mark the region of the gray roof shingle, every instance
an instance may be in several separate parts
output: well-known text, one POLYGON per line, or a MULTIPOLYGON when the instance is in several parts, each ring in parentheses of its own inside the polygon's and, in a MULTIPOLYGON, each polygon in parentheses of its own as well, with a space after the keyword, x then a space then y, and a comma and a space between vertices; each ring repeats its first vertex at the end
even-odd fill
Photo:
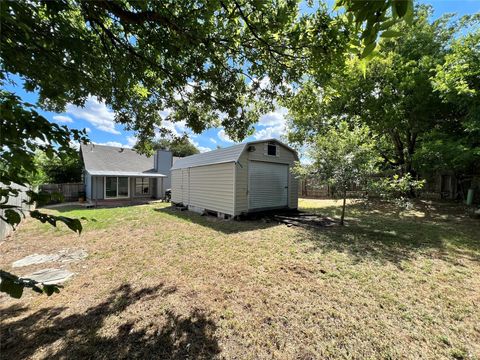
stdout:
POLYGON ((129 148, 122 148, 110 146, 91 144, 81 144, 81 151, 86 171, 93 175, 112 175, 135 176, 143 175, 148 176, 165 176, 156 172, 154 168, 154 158, 142 155, 129 148))

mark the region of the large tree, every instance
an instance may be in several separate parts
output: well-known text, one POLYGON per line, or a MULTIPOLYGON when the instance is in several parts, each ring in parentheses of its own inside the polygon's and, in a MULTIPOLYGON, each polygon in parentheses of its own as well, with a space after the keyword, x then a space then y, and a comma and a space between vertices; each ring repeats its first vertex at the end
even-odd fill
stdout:
POLYGON ((384 158, 385 162, 405 173, 412 173, 415 153, 419 145, 432 130, 449 131, 453 128, 461 132, 466 127, 465 116, 466 112, 456 103, 450 101, 434 88, 432 77, 438 69, 442 67, 452 50, 451 46, 460 28, 448 15, 431 23, 432 8, 420 5, 416 10, 412 26, 398 24, 380 40, 378 50, 370 56, 371 58, 365 69, 363 61, 357 58, 351 58, 343 71, 336 73, 327 84, 318 84, 311 80, 306 83, 289 105, 292 115, 290 139, 302 143, 304 139, 323 131, 345 117, 349 119, 359 120, 366 124, 379 135, 378 150, 384 158))
POLYGON ((35 169, 29 178, 29 183, 33 185, 52 184, 73 183, 82 181, 82 175, 83 167, 81 158, 79 152, 73 149, 67 153, 63 153, 57 154, 50 158, 43 151, 36 151, 34 162, 35 169))
MULTIPOLYGON (((420 146, 419 151, 414 158, 416 165, 423 170, 430 169, 454 171, 457 175, 474 173, 474 167, 480 165, 480 29, 477 25, 476 30, 470 32, 465 35, 454 40, 450 47, 443 64, 437 66, 435 73, 432 77, 433 88, 442 98, 446 102, 454 105, 458 112, 458 116, 461 120, 461 126, 454 122, 451 126, 433 130, 429 132, 420 146)), ((480 13, 473 17, 480 21, 480 13)))
POLYGON ((162 119, 158 111, 169 108, 171 121, 183 121, 196 133, 210 126, 223 126, 231 139, 240 140, 248 134, 261 112, 272 106, 273 97, 288 89, 287 84, 300 78, 312 69, 324 79, 343 62, 343 56, 355 34, 371 48, 375 42, 377 33, 406 14, 412 0, 400 1, 393 0, 357 2, 346 0, 339 2, 347 9, 347 15, 332 16, 321 1, 311 12, 300 14, 298 1, 286 0, 257 1, 181 0, 160 1, 44 1, 2 1, 0 5, 2 64, 2 77, 9 73, 21 75, 26 90, 39 93, 39 105, 46 110, 62 111, 68 102, 82 107, 89 95, 98 97, 114 110, 117 121, 138 133, 140 150, 150 150, 148 140, 153 138, 156 128, 161 128, 162 119))
MULTIPOLYGON (((311 12, 300 14, 298 0, 249 1, 189 0, 143 1, 115 0, 109 1, 38 0, 0 1, 1 47, 0 84, 12 81, 11 73, 19 77, 25 90, 39 95, 37 106, 44 110, 62 112, 68 103, 82 107, 89 96, 95 96, 114 111, 116 121, 137 133, 139 151, 148 152, 152 150, 152 140, 158 132, 165 135, 160 110, 169 109, 169 121, 185 121, 187 126, 198 133, 211 126, 223 126, 231 139, 240 140, 250 132, 259 115, 275 106, 274 98, 290 89, 289 83, 296 82, 305 74, 315 70, 316 78, 327 79, 336 67, 341 67, 353 37, 363 41, 364 51, 357 46, 354 50, 367 55, 373 48, 378 34, 408 14, 413 0, 354 1, 344 0, 339 2, 345 9, 345 15, 332 16, 322 2, 311 12)), ((0 178, 2 182, 0 208, 6 210, 2 220, 15 225, 21 218, 7 200, 19 194, 10 184, 28 184, 28 175, 35 168, 34 155, 37 150, 45 151, 49 159, 70 152, 70 141, 86 141, 85 134, 50 123, 38 113, 32 104, 28 104, 11 92, 3 90, 0 94, 1 113, 0 178)), ((25 285, 40 291, 37 285, 1 271, 1 290, 19 296, 25 285)), ((82 224, 77 220, 43 214, 37 211, 30 215, 55 225, 59 220, 80 233, 82 224)), ((39 194, 30 191, 32 202, 40 199, 39 194)))
POLYGON ((155 150, 159 149, 170 150, 174 156, 181 157, 197 154, 200 152, 195 146, 189 139, 188 137, 184 136, 185 137, 164 138, 160 138, 153 141, 153 147, 155 150))
POLYGON ((222 126, 233 139, 243 139, 259 116, 258 100, 268 100, 274 92, 281 91, 286 83, 299 77, 309 63, 324 68, 325 72, 340 62, 349 35, 346 27, 342 28, 339 20, 329 16, 325 7, 321 7, 313 14, 299 15, 297 1, 276 1, 254 2, 208 0, 199 2, 185 1, 3 1, 1 7, 3 71, 21 75, 27 90, 36 90, 39 95, 39 103, 45 110, 62 111, 67 103, 82 106, 89 95, 97 96, 115 111, 117 121, 138 133, 140 150, 148 139, 153 138, 156 127, 161 127, 162 120, 159 111, 170 108, 169 121, 183 121, 197 133, 210 126, 222 126))

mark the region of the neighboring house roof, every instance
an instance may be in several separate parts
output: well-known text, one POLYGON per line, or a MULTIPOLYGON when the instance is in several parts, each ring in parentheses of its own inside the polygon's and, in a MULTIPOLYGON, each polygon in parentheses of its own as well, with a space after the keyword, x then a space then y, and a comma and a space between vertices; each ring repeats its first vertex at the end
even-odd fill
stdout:
POLYGON ((265 140, 261 140, 243 143, 224 148, 222 148, 178 159, 172 166, 171 170, 207 165, 231 162, 235 162, 238 161, 243 152, 248 146, 265 142, 275 142, 292 151, 297 159, 298 161, 298 157, 296 151, 287 145, 276 139, 267 139, 265 140))
POLYGON ((81 144, 81 151, 85 169, 90 175, 113 176, 130 176, 153 177, 165 177, 166 175, 158 173, 154 168, 154 158, 142 155, 131 149, 92 144, 81 144))

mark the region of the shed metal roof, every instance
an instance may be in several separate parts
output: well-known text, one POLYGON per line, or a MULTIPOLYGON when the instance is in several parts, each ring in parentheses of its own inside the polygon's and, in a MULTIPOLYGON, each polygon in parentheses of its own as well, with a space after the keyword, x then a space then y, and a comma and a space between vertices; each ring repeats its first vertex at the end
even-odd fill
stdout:
POLYGON ((287 145, 276 139, 264 139, 266 140, 261 140, 243 143, 224 148, 222 148, 178 159, 172 166, 171 170, 200 166, 238 161, 244 150, 250 145, 266 142, 271 142, 273 141, 292 151, 297 159, 298 161, 298 157, 296 151, 287 145))
POLYGON ((93 144, 81 144, 81 151, 86 171, 92 175, 132 176, 157 177, 166 176, 163 174, 159 174, 154 168, 154 158, 142 155, 131 149, 109 146, 93 144))

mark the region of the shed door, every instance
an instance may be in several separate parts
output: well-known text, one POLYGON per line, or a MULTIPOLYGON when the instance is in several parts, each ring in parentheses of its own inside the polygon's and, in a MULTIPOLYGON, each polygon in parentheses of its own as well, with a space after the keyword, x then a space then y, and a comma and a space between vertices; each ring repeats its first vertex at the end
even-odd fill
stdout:
POLYGON ((190 188, 189 183, 190 183, 189 178, 190 169, 188 168, 186 169, 182 169, 182 201, 183 205, 188 205, 189 203, 189 192, 190 188))
POLYGON ((266 162, 250 161, 248 171, 249 175, 249 209, 275 208, 286 207, 288 206, 288 165, 266 162))

